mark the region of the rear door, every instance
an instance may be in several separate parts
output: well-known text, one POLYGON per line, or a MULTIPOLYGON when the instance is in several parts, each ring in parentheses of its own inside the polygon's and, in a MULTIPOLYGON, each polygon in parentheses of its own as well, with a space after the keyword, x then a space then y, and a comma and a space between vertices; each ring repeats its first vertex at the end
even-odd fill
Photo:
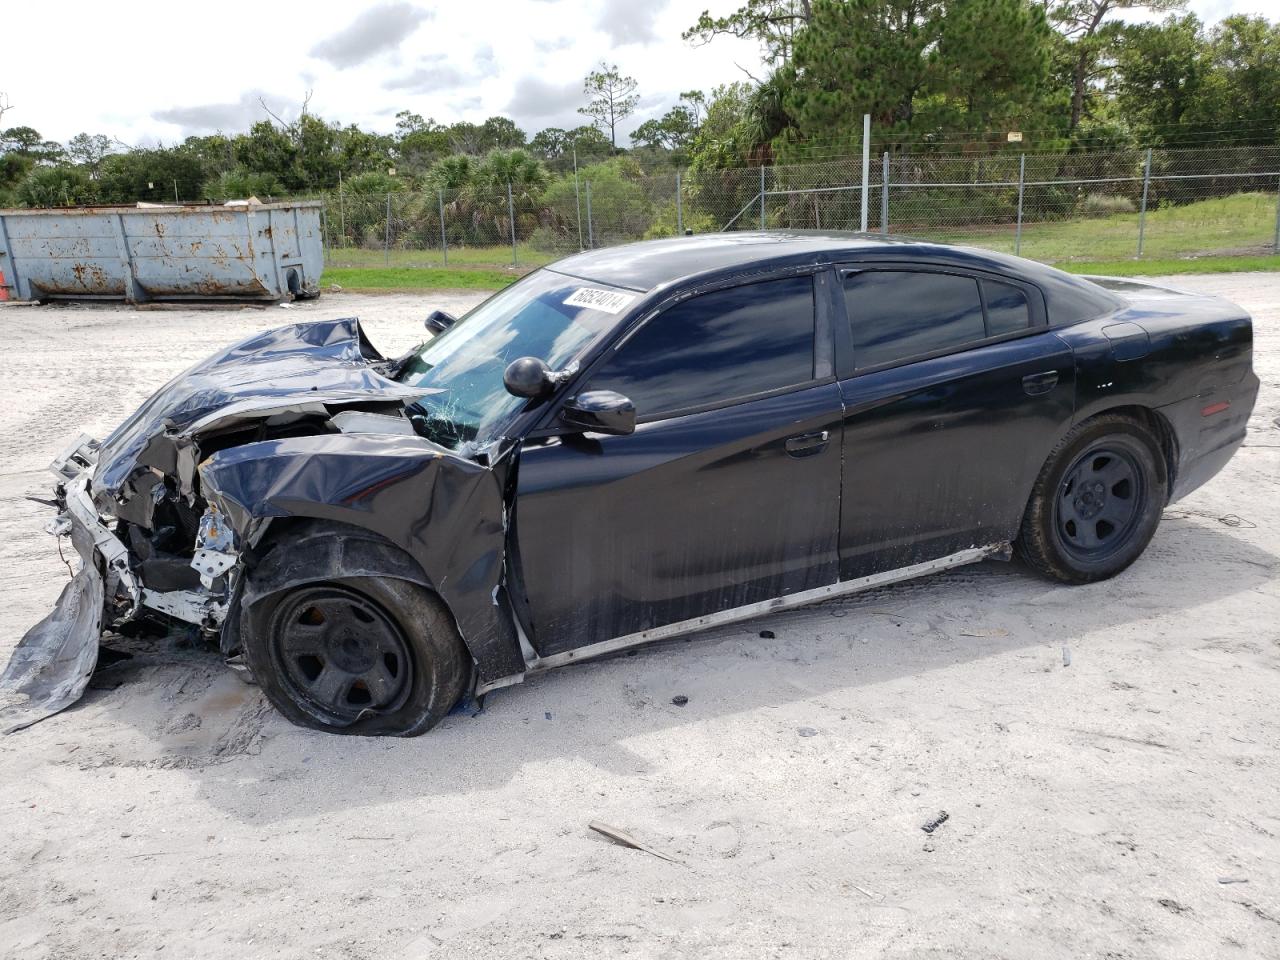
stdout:
POLYGON ((1036 287, 1006 277, 920 268, 879 267, 843 271, 841 301, 847 315, 836 340, 845 408, 841 554, 842 578, 851 578, 934 559, 966 548, 1009 540, 1015 535, 1034 479, 1056 440, 1069 424, 1074 408, 1074 365, 1070 348, 1047 328, 1043 298, 1036 287))
POLYGON ((674 304, 627 333, 584 377, 578 390, 613 389, 635 402, 639 422, 634 435, 620 436, 574 433, 556 427, 553 417, 524 441, 519 459, 515 515, 517 561, 535 648, 545 655, 836 582, 839 509, 841 397, 834 373, 829 297, 815 298, 813 276, 782 277, 710 291, 674 304))

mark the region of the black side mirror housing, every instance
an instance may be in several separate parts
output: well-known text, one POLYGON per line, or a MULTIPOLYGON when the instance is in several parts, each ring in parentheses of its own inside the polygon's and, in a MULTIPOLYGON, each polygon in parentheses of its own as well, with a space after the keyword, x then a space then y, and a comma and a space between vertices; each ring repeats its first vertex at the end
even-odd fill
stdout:
POLYGON ((565 402, 560 414, 561 421, 568 425, 581 430, 610 435, 629 435, 635 432, 636 420, 636 409, 631 400, 613 391, 605 390, 583 392, 565 402))
POLYGON ((544 398, 554 391, 556 384, 556 379, 545 362, 535 357, 524 357, 511 362, 505 369, 503 379, 506 390, 515 396, 536 399, 544 398))
POLYGON ((429 330, 436 334, 442 333, 448 329, 456 322, 456 318, 447 312, 442 310, 434 310, 424 319, 424 326, 429 330))

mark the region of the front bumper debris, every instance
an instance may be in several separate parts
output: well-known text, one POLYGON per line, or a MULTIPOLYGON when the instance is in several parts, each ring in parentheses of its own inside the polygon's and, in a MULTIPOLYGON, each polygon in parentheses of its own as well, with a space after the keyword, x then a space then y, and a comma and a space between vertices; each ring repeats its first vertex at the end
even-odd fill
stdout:
POLYGON ((96 666, 103 621, 106 593, 97 544, 98 531, 80 521, 87 506, 95 525, 106 531, 87 497, 87 474, 75 480, 67 488, 67 511, 49 525, 50 532, 68 536, 81 560, 80 569, 64 587, 52 612, 24 634, 0 678, 0 732, 12 734, 60 711, 80 699, 96 666))
POLYGON ((82 563, 59 597, 52 612, 24 634, 0 679, 0 732, 13 733, 60 711, 80 699, 97 662, 99 643, 104 628, 136 618, 145 607, 209 630, 217 630, 228 612, 228 598, 239 561, 234 536, 217 510, 212 507, 202 520, 192 565, 199 572, 203 590, 151 590, 142 583, 127 547, 98 512, 91 485, 98 449, 97 442, 81 435, 49 467, 60 480, 56 492, 61 512, 44 527, 57 538, 69 537, 82 563))

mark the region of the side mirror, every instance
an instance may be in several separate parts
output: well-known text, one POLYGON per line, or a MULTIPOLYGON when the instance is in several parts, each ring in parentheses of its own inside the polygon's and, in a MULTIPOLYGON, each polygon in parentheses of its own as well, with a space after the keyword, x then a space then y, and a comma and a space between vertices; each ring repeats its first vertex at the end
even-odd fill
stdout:
POLYGON ((564 423, 581 430, 611 435, 629 435, 635 432, 636 412, 634 404, 625 396, 609 390, 586 391, 568 400, 561 409, 560 418, 564 423))
POLYGON ((516 396, 536 399, 546 397, 554 391, 556 384, 556 379, 545 362, 535 357, 523 357, 512 362, 506 367, 503 377, 504 385, 508 392, 516 396))
POLYGON ((452 315, 442 310, 434 310, 424 319, 424 326, 429 330, 436 334, 442 333, 448 329, 456 322, 456 318, 452 315))

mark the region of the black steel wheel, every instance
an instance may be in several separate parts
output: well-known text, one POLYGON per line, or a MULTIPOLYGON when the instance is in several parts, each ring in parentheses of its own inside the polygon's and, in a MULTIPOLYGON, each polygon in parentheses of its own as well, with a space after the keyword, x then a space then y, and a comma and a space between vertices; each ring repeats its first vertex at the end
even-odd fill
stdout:
POLYGON ((1142 469, 1131 452, 1103 441, 1097 444, 1078 457, 1065 473, 1055 504, 1055 533, 1058 545, 1066 552, 1085 561, 1103 558, 1115 552, 1132 534, 1141 517, 1145 494, 1145 479, 1142 469))
POLYGON ((1156 531, 1167 496, 1167 468, 1158 439, 1144 422, 1119 414, 1104 414, 1075 426, 1050 454, 1034 485, 1016 544, 1019 555, 1036 571, 1050 578, 1073 584, 1088 583, 1114 576, 1139 557, 1156 531))
POLYGON ((386 713, 402 706, 410 688, 413 669, 408 642, 396 620, 376 602, 351 589, 329 582, 294 590, 275 610, 269 634, 272 657, 291 693, 338 723, 351 723, 369 711, 386 713))
POLYGON ((261 560, 247 574, 240 605, 239 638, 247 665, 273 706, 295 724, 343 734, 411 736, 426 732, 443 718, 463 694, 472 666, 452 616, 437 596, 413 578, 417 567, 400 550, 361 529, 314 521, 267 545, 261 560))

